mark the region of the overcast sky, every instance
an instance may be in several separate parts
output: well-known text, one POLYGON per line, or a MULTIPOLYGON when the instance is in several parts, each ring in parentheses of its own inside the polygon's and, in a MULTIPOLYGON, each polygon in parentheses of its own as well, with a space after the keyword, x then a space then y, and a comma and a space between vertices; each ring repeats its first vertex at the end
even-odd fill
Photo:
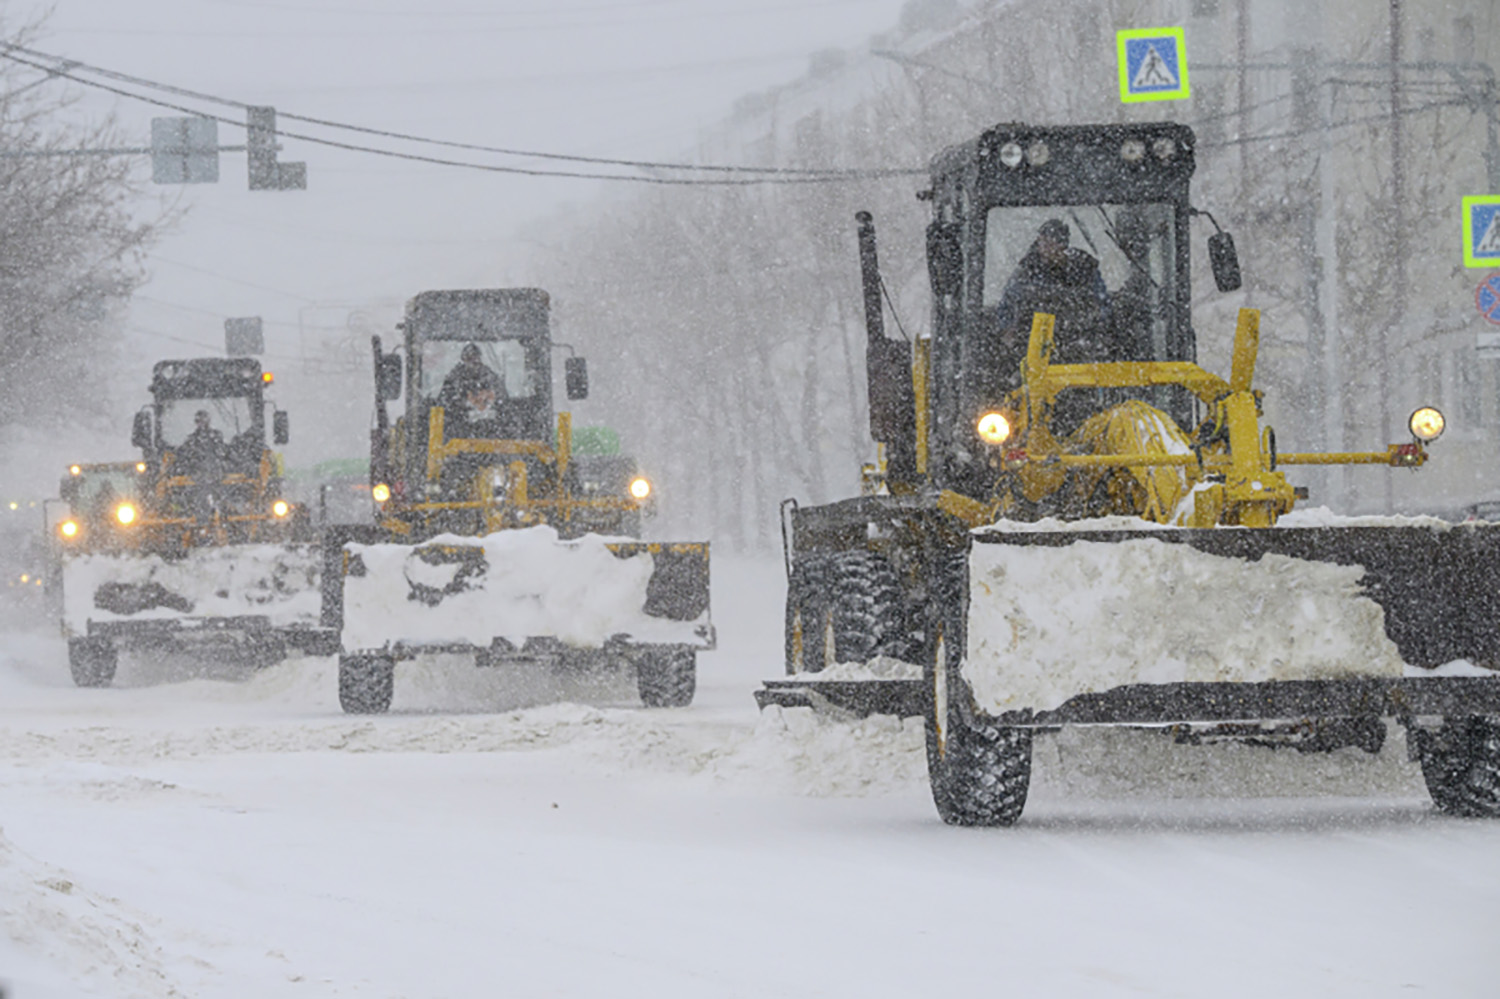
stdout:
MULTIPOLYGON (((52 4, 11 4, 12 21, 53 8, 38 49, 112 69, 237 101, 274 105, 282 111, 459 141, 591 155, 672 157, 692 147, 699 129, 721 118, 736 97, 802 75, 809 54, 827 47, 857 48, 895 23, 903 0, 309 0, 59 0, 52 4)), ((132 315, 132 334, 149 354, 191 353, 183 339, 219 348, 224 316, 260 314, 268 321, 268 350, 295 353, 299 320, 345 303, 402 300, 425 288, 510 284, 525 279, 524 252, 511 238, 518 225, 565 200, 586 201, 598 191, 596 182, 530 179, 403 162, 285 139, 282 160, 307 162, 306 192, 249 192, 243 154, 224 153, 219 184, 156 189, 190 209, 179 228, 159 246, 132 315)), ((179 113, 91 91, 79 108, 86 117, 116 110, 130 142, 147 142, 150 118, 179 113)), ((220 142, 240 144, 244 131, 221 124, 220 142)), ((240 110, 191 101, 194 107, 240 119, 240 110)), ((462 159, 465 154, 402 146, 462 159)))

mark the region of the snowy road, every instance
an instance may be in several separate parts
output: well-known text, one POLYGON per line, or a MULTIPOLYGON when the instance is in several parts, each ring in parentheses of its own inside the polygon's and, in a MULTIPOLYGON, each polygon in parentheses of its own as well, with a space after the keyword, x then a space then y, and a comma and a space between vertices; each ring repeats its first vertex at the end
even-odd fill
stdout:
POLYGON ((86 996, 867 996, 958 995, 1491 996, 1500 994, 1500 824, 1437 817, 1397 735, 1377 760, 1353 751, 1313 759, 1265 750, 1174 747, 1147 735, 1068 733, 1039 743, 1033 801, 1016 829, 970 832, 941 826, 926 795, 919 727, 879 719, 856 725, 816 721, 803 712, 756 716, 749 691, 779 667, 780 566, 720 559, 714 587, 722 649, 700 657, 700 698, 688 711, 645 711, 631 705, 629 688, 604 692, 605 706, 525 706, 507 677, 424 666, 401 674, 392 716, 357 720, 338 713, 331 661, 301 660, 253 677, 202 678, 126 663, 118 690, 72 689, 61 642, 28 633, 10 634, 0 655, 0 970, 10 999, 86 996))

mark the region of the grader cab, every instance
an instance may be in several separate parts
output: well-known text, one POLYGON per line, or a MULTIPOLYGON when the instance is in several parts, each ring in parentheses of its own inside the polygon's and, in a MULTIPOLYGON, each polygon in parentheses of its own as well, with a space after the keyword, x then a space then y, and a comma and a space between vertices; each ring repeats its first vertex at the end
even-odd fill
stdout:
MULTIPOLYGON (((813 508, 784 505, 788 569, 787 678, 768 682, 756 697, 762 705, 824 705, 925 715, 933 801, 946 822, 1000 826, 1017 821, 1026 800, 1033 736, 1071 723, 1163 727, 1185 740, 1236 738, 1312 749, 1381 748, 1389 718, 1403 725, 1438 807, 1457 814, 1500 815, 1500 527, 1416 518, 1349 518, 1293 508, 1307 493, 1288 476, 1297 466, 1338 464, 1420 468, 1444 425, 1440 412, 1415 404, 1408 439, 1359 454, 1281 451, 1255 384, 1260 314, 1241 310, 1227 379, 1197 365, 1189 286, 1194 136, 1185 126, 1153 124, 1045 128, 1001 125, 933 160, 928 255, 933 304, 931 335, 912 344, 885 338, 872 219, 859 219, 867 320, 871 429, 885 460, 867 470, 867 495, 813 508)), ((1215 225, 1208 249, 1220 292, 1241 284, 1233 241, 1215 225)))
MULTIPOLYGON (((377 506, 375 529, 340 531, 326 548, 324 624, 341 632, 340 697, 346 712, 384 712, 392 702, 395 662, 431 651, 473 655, 478 665, 523 664, 523 668, 578 670, 625 668, 635 671, 642 700, 652 706, 685 706, 694 694, 697 650, 714 647, 709 613, 707 544, 637 541, 642 515, 654 510, 654 485, 625 457, 595 453, 575 457, 571 414, 553 410, 552 353, 568 347, 550 340, 550 297, 537 288, 422 292, 409 303, 403 327, 404 352, 385 352, 378 337, 373 341, 376 402, 371 455, 371 495, 377 506), (404 398, 404 411, 392 419, 387 403, 404 398)), ((569 400, 588 396, 587 368, 581 356, 564 361, 564 387, 569 400)))

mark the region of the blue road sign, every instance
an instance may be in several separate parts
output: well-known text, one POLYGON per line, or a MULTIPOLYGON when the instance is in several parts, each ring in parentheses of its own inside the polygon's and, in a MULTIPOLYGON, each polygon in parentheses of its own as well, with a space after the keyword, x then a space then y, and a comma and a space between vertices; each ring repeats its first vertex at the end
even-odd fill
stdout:
POLYGON ((1183 28, 1169 28, 1121 30, 1117 34, 1121 101, 1129 102, 1186 98, 1190 96, 1183 28))
POLYGON ((1463 197, 1463 221, 1464 261, 1466 267, 1487 267, 1500 266, 1500 195, 1463 197))

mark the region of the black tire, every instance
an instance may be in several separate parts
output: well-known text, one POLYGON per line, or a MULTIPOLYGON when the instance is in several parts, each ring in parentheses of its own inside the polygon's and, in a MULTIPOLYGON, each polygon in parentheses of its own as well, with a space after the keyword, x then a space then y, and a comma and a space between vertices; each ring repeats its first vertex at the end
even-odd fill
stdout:
POLYGON ((801 561, 788 587, 785 634, 787 674, 819 672, 833 662, 863 663, 882 655, 911 662, 916 646, 909 629, 901 584, 888 558, 879 553, 863 549, 809 557, 801 561))
POLYGON ((1027 729, 1002 726, 984 717, 974 706, 971 691, 960 674, 965 606, 964 560, 960 557, 941 567, 934 580, 932 614, 923 673, 932 698, 926 726, 926 746, 930 789, 940 817, 946 824, 965 826, 1008 826, 1017 822, 1025 806, 1031 773, 1032 733, 1027 729))
POLYGON ((696 684, 696 652, 690 648, 665 647, 640 655, 636 662, 638 690, 644 706, 655 708, 687 707, 693 700, 696 684))
POLYGON ((831 560, 825 555, 816 555, 798 559, 788 584, 785 618, 786 675, 819 672, 823 669, 832 637, 829 631, 829 603, 828 574, 831 560))
POLYGON ((1448 719, 1437 730, 1410 728, 1407 736, 1415 739, 1418 756, 1426 785, 1437 808, 1446 814, 1463 817, 1500 818, 1500 717, 1475 717, 1448 719))
POLYGON ((341 655, 339 661, 339 701, 344 712, 350 714, 380 714, 388 711, 393 698, 394 678, 394 660, 388 656, 372 655, 341 655))
POLYGON ((106 637, 69 638, 68 648, 70 671, 76 686, 85 688, 106 687, 112 683, 117 669, 118 655, 116 648, 106 637))

